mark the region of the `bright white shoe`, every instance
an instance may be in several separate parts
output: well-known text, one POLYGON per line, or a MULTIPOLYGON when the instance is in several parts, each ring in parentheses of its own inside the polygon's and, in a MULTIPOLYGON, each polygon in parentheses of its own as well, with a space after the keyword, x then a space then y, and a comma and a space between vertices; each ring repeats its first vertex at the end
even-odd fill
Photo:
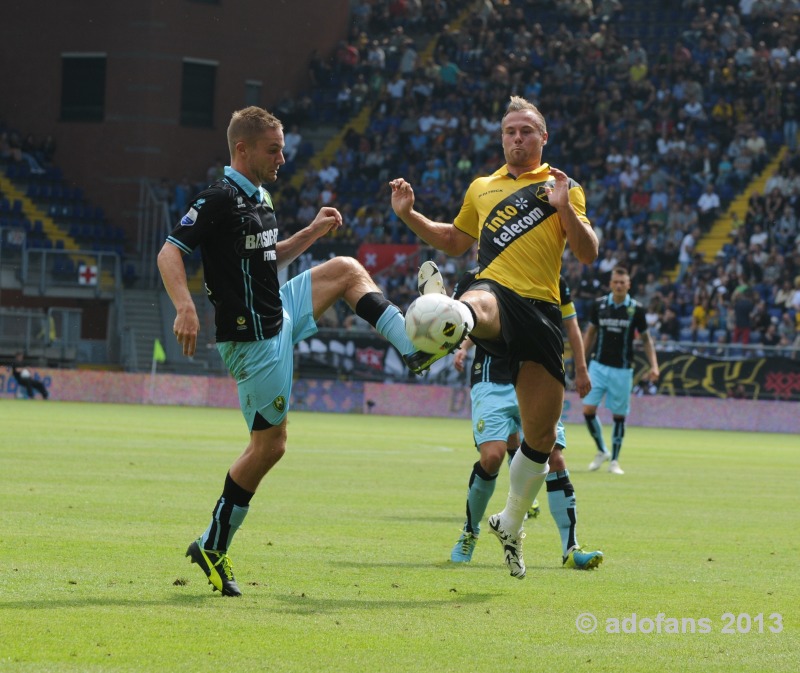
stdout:
POLYGON ((607 471, 610 473, 619 475, 623 475, 624 473, 619 464, 617 460, 612 460, 607 471))
POLYGON ((601 467, 603 463, 610 459, 610 454, 606 452, 598 452, 594 459, 590 464, 588 468, 589 471, 596 471, 601 467))
POLYGON ((418 290, 420 295, 440 293, 439 294, 448 295, 444 284, 443 277, 439 270, 437 265, 432 261, 426 261, 420 267, 418 274, 418 290))
POLYGON ((522 548, 522 541, 526 535, 521 529, 515 536, 506 531, 502 526, 499 513, 489 517, 488 522, 490 532, 497 537, 503 547, 504 555, 504 561, 510 572, 511 576, 520 579, 524 579, 526 572, 526 568, 524 562, 522 548))

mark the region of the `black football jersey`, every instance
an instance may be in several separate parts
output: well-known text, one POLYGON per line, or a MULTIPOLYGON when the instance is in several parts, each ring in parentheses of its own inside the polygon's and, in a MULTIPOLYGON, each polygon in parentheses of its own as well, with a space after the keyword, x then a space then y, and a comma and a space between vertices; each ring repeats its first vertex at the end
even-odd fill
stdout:
POLYGON ((594 359, 604 365, 621 368, 629 368, 634 366, 633 343, 637 333, 644 333, 647 329, 645 310, 641 304, 628 295, 622 305, 616 305, 613 300, 613 295, 609 293, 593 302, 589 321, 597 328, 594 359))
POLYGON ((189 209, 166 240, 188 254, 200 247, 207 294, 215 308, 216 340, 246 342, 270 338, 280 331, 282 323, 282 306, 279 290, 276 250, 278 227, 270 195, 264 188, 253 186, 246 178, 227 166, 225 176, 198 194, 191 203, 189 209))

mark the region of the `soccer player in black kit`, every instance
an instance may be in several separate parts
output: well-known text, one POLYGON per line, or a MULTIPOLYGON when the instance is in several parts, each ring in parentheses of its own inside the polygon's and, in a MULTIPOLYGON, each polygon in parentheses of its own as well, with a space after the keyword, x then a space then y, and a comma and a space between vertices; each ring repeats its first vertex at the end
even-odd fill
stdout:
POLYGON ((626 268, 616 267, 612 272, 610 283, 611 293, 595 300, 591 310, 589 324, 584 333, 584 347, 587 361, 596 343, 598 349, 588 367, 593 389, 584 398, 583 412, 589 432, 599 451, 589 467, 590 472, 598 469, 610 458, 609 472, 620 475, 624 473, 618 462, 625 431, 625 420, 630 410, 630 396, 633 384, 633 343, 638 333, 651 369, 646 376, 653 382, 658 381, 659 371, 654 343, 648 331, 644 307, 629 295, 630 277, 626 268), (612 451, 608 452, 603 438, 601 424, 596 415, 597 407, 605 396, 605 405, 613 414, 612 451))
POLYGON ((227 552, 235 532, 241 525, 260 482, 286 451, 287 421, 293 375, 293 345, 317 332, 316 320, 340 298, 396 347, 411 370, 418 373, 447 353, 430 355, 416 351, 407 337, 403 313, 386 299, 362 265, 351 257, 335 257, 279 285, 278 273, 320 238, 343 224, 340 212, 332 207, 323 207, 309 225, 282 241, 271 196, 262 185, 276 181, 279 168, 285 163, 283 127, 279 119, 259 107, 249 107, 233 113, 226 133, 232 163, 225 167, 223 177, 196 196, 158 254, 158 265, 166 290, 176 309, 173 331, 186 357, 195 353, 199 326, 197 311, 188 287, 183 255, 201 249, 207 295, 215 308, 217 350, 237 383, 241 409, 250 433, 250 443, 230 468, 207 530, 189 546, 186 555, 202 568, 214 589, 227 596, 240 596, 227 552))

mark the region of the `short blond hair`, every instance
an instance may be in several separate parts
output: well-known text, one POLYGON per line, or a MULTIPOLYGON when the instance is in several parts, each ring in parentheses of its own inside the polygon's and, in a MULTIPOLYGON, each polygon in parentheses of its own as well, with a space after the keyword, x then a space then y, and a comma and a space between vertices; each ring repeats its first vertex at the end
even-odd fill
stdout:
POLYGON ((261 135, 268 129, 283 129, 283 124, 279 119, 264 109, 255 105, 233 112, 227 131, 227 138, 231 159, 235 154, 235 149, 238 142, 252 143, 254 139, 261 135))
POLYGON ((547 131, 545 118, 538 108, 531 102, 519 96, 511 96, 507 107, 501 122, 504 122, 507 115, 513 112, 531 111, 539 121, 539 129, 542 133, 546 133, 547 131))

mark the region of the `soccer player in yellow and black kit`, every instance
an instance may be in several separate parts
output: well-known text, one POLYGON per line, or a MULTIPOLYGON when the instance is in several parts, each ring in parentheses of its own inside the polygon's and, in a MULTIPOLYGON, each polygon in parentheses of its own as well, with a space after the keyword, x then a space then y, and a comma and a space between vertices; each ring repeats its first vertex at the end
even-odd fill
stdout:
POLYGON ((427 243, 451 255, 462 255, 478 240, 479 273, 459 301, 470 310, 472 320, 468 324, 470 338, 493 355, 508 357, 520 409, 524 440, 510 470, 510 489, 504 511, 489 517, 488 524, 503 546, 505 562, 512 576, 523 579, 526 571, 522 554, 523 520, 548 474, 548 459, 556 441, 556 428, 562 409, 565 382, 559 289, 561 259, 567 242, 578 260, 589 265, 598 255, 598 240, 585 213, 585 198, 582 188, 565 173, 542 162, 542 151, 548 137, 545 120, 539 109, 523 98, 512 96, 502 121, 501 135, 506 164, 490 176, 475 179, 468 188, 461 210, 453 223, 434 222, 415 210, 413 187, 401 177, 391 181, 393 208, 402 221, 427 243))
MULTIPOLYGON (((457 564, 470 562, 479 537, 481 521, 495 488, 496 479, 506 454, 510 457, 518 454, 520 417, 511 375, 506 359, 494 357, 478 346, 471 367, 471 392, 473 437, 481 458, 474 465, 469 478, 465 522, 459 538, 451 552, 450 559, 457 564)), ((559 419, 555 446, 548 461, 550 468, 545 485, 550 513, 559 531, 562 547, 562 565, 567 568, 586 570, 598 567, 604 559, 603 551, 584 551, 577 541, 577 498, 563 454, 567 447, 565 427, 559 419)), ((584 397, 591 389, 591 382, 584 357, 582 339, 575 308, 568 285, 562 277, 560 284, 562 322, 575 357, 575 385, 579 394, 584 397)), ((464 372, 469 351, 473 345, 468 337, 454 353, 454 367, 464 372)), ((472 283, 469 271, 458 284, 472 283)), ((538 517, 538 507, 535 503, 528 517, 538 517)), ((453 296, 460 297, 458 285, 453 296)))

